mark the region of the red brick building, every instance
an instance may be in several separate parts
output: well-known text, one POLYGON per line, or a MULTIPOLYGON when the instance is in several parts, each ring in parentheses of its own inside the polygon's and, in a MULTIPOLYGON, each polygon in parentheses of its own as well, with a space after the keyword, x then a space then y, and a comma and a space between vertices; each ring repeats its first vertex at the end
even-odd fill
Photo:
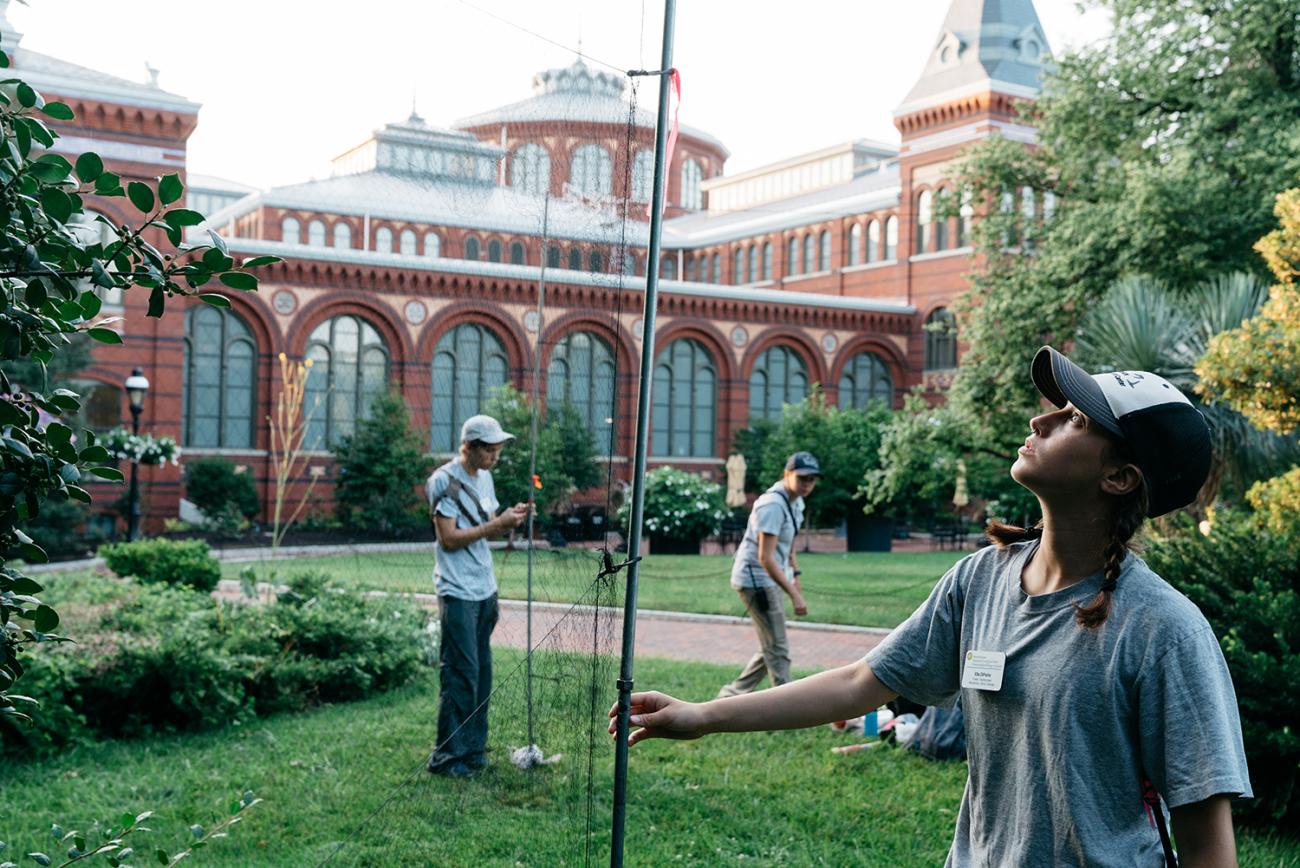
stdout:
MULTIPOLYGON (((380 388, 399 388, 435 456, 453 449, 461 419, 477 410, 489 389, 506 381, 530 391, 536 367, 543 397, 575 403, 598 436, 616 423, 618 463, 631 451, 652 166, 653 115, 625 101, 624 79, 577 63, 537 74, 532 97, 437 128, 415 115, 378 131, 335 160, 331 178, 254 192, 210 178, 190 190, 237 255, 277 254, 285 262, 262 271, 260 293, 234 296, 231 313, 196 304, 148 321, 143 296, 125 299, 125 347, 105 348, 87 374, 100 424, 122 414, 118 387, 133 364, 153 381, 143 427, 179 439, 187 455, 225 454, 268 483, 268 417, 279 386, 279 354, 315 360, 309 390, 314 474, 331 477, 330 446, 350 431, 380 388)), ((1033 97, 1049 53, 1031 0, 955 0, 917 83, 895 114, 900 147, 859 139, 730 177, 723 172, 728 149, 704 131, 683 127, 668 173, 655 372, 651 458, 717 475, 737 429, 802 398, 815 383, 843 407, 881 398, 895 405, 916 384, 941 393, 957 363, 957 331, 926 330, 927 323, 952 321, 949 308, 972 266, 969 204, 954 219, 935 219, 934 197, 951 187, 949 163, 969 143, 995 133, 1030 144, 1035 132, 1012 119, 1011 100, 1033 97)), ((17 48, 14 67, 40 90, 70 102, 80 119, 62 130, 61 150, 97 150, 116 172, 142 179, 185 168, 185 140, 198 122, 198 106, 148 84, 135 85, 17 48)), ((180 473, 168 467, 145 476, 150 521, 178 515, 180 473)), ((1025 211, 1052 207, 1030 195, 1012 198, 1025 211)))

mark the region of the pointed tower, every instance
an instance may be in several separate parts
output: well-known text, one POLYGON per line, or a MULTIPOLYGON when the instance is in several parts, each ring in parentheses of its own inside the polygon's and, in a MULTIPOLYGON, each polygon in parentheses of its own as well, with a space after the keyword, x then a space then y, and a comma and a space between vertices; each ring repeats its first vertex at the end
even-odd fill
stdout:
MULTIPOLYGON (((996 133, 1031 146, 1036 140, 1036 131, 1015 115, 1014 102, 1037 97, 1051 60, 1047 39, 1031 0, 953 0, 916 83, 893 115, 901 135, 900 174, 899 253, 908 257, 909 300, 916 306, 921 323, 941 316, 968 284, 964 275, 970 271, 968 220, 933 221, 932 201, 940 191, 954 189, 950 176, 951 162, 971 143, 996 133)), ((914 363, 925 371, 926 386, 941 392, 951 381, 953 352, 916 347, 914 363)))

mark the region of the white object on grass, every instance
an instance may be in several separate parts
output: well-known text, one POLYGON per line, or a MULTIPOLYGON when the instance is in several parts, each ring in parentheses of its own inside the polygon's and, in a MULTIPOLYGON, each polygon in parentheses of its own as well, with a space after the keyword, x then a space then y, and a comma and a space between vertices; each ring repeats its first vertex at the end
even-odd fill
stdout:
POLYGON ((547 758, 537 744, 531 744, 525 747, 520 747, 512 749, 510 757, 512 764, 521 770, 525 770, 541 765, 548 765, 556 763, 562 758, 562 754, 555 754, 547 758))

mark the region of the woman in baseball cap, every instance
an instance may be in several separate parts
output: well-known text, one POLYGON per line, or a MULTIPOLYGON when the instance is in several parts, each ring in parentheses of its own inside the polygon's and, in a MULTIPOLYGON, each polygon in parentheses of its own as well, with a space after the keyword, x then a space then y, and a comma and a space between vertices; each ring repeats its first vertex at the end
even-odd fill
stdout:
POLYGON ((1235 693, 1219 643, 1200 611, 1129 550, 1131 538, 1146 520, 1192 503, 1208 474, 1211 436, 1202 415, 1171 383, 1152 373, 1129 371, 1090 375, 1054 349, 1044 346, 1034 357, 1029 376, 1053 407, 1033 417, 1010 474, 1039 499, 1043 519, 1031 529, 993 523, 988 532, 996 544, 962 559, 939 581, 927 601, 861 661, 765 692, 694 704, 655 693, 633 694, 631 744, 653 737, 692 738, 711 732, 796 728, 854 717, 900 695, 927 705, 951 705, 960 697, 966 725, 969 776, 947 865, 1151 866, 1176 864, 1159 797, 1168 805, 1181 857, 1186 865, 1236 865, 1230 798, 1251 796, 1235 693))

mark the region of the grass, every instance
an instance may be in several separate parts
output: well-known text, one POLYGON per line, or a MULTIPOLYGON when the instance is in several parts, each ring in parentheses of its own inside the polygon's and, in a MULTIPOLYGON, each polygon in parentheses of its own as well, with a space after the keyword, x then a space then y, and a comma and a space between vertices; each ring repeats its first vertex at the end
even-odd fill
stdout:
MULTIPOLYGON (((498 651, 498 683, 508 687, 492 707, 492 767, 481 779, 465 782, 431 777, 419 770, 435 730, 436 680, 430 672, 404 688, 368 701, 279 717, 217 732, 102 743, 72 749, 49 761, 6 764, 0 839, 8 842, 7 856, 52 848, 51 823, 81 829, 125 811, 157 810, 154 834, 134 842, 140 852, 151 851, 150 837, 174 851, 184 845, 189 823, 210 824, 226 803, 248 788, 265 799, 230 836, 194 857, 196 866, 307 866, 320 864, 344 843, 331 865, 538 865, 605 864, 608 858, 613 750, 607 738, 591 727, 586 698, 542 714, 538 739, 548 750, 567 749, 558 764, 522 774, 504 762, 504 745, 523 743, 525 726, 511 672, 521 659, 517 653, 498 651), (589 737, 594 775, 589 836, 586 779, 589 737)), ((965 778, 964 763, 934 764, 888 747, 840 757, 828 749, 852 740, 822 727, 806 731, 717 736, 686 743, 651 742, 633 749, 630 766, 625 850, 628 864, 938 865, 944 860, 965 778)), ((647 660, 639 665, 638 681, 689 698, 705 698, 731 673, 730 668, 647 660)), ((1239 829, 1241 865, 1269 868, 1300 867, 1300 843, 1239 829)))
MULTIPOLYGON (((937 580, 965 553, 943 551, 910 553, 802 554, 799 559, 810 621, 880 627, 894 627, 925 599, 937 580)), ((739 598, 729 586, 732 557, 724 555, 651 555, 642 562, 638 595, 639 608, 713 614, 744 615, 739 598)), ((281 576, 295 570, 318 569, 330 573, 341 586, 401 592, 432 592, 432 550, 425 552, 370 552, 318 557, 300 557, 277 567, 281 576)), ((534 572, 535 599, 553 602, 574 602, 588 588, 600 566, 596 555, 587 549, 535 553, 534 572)), ((526 552, 495 552, 501 597, 526 599, 526 552)), ((235 579, 244 568, 255 566, 260 577, 269 574, 271 563, 222 563, 223 576, 235 579)))

